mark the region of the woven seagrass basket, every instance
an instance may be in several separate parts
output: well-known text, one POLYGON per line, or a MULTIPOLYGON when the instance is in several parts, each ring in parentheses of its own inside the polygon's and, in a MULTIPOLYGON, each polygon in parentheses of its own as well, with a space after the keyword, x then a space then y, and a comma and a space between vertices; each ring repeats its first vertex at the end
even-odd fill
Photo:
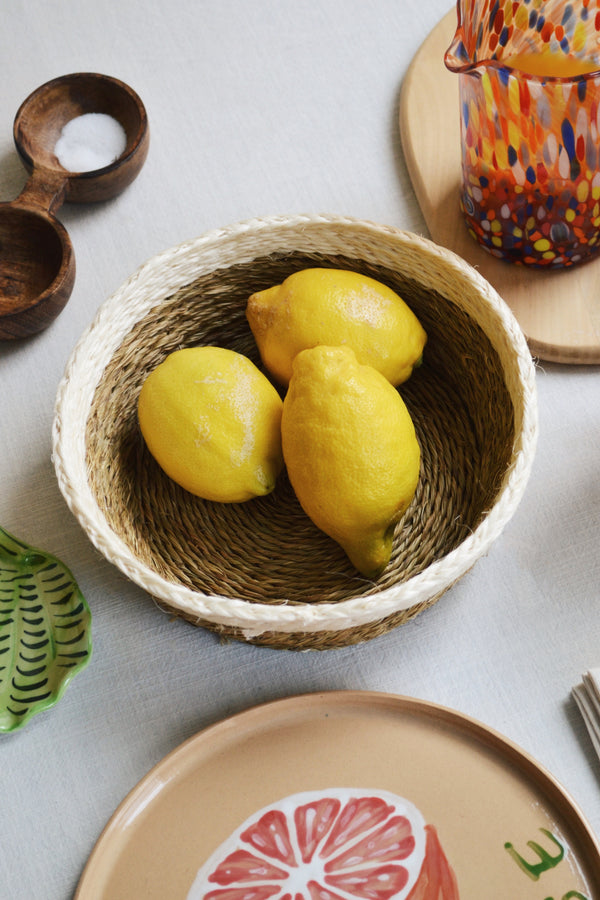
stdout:
POLYGON ((73 351, 57 395, 53 435, 53 457, 59 486, 70 508, 97 549, 166 610, 227 637, 284 649, 325 649, 363 642, 398 626, 432 604, 486 553, 512 516, 522 496, 530 471, 538 432, 534 368, 525 340, 507 305, 478 273, 455 255, 416 235, 358 220, 319 216, 257 219, 208 234, 163 253, 142 266, 103 306, 73 351), (399 390, 412 414, 422 451, 421 475, 416 497, 397 527, 391 563, 375 583, 355 572, 342 550, 305 517, 284 473, 272 495, 242 504, 212 504, 186 493, 164 475, 147 452, 136 421, 137 397, 145 377, 169 353, 183 346, 213 344, 232 348, 261 363, 244 314, 248 295, 280 281, 297 269, 317 265, 357 270, 392 286, 414 310, 429 335, 423 364, 399 390))

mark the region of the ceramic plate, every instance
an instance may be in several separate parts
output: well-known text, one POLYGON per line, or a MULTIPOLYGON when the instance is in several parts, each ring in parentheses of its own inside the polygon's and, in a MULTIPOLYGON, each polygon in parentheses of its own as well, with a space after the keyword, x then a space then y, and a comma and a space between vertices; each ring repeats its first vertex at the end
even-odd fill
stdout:
MULTIPOLYGON (((417 853, 419 818, 434 830, 448 868, 438 867, 425 892, 381 890, 363 890, 350 880, 327 896, 382 900, 419 897, 549 900, 600 898, 600 847, 578 809, 555 780, 519 748, 481 724, 443 707, 393 695, 368 692, 334 692, 294 697, 253 708, 209 728, 188 740, 159 763, 125 799, 106 827, 84 870, 75 900, 144 900, 206 897, 210 891, 211 900, 263 896, 261 877, 249 889, 236 889, 239 873, 230 861, 241 860, 240 840, 259 856, 260 828, 270 823, 274 841, 266 853, 284 874, 294 845, 297 859, 305 856, 307 811, 323 823, 336 802, 349 831, 347 810, 363 801, 370 813, 383 801, 384 808, 409 810, 393 821, 409 821, 416 837, 409 840, 407 856, 417 853), (224 859, 228 862, 204 889, 198 881, 199 872, 215 872, 224 859), (285 820, 290 834, 278 842, 285 820), (302 807, 302 824, 293 814, 302 807)), ((341 814, 333 813, 323 832, 340 830, 341 814)), ((286 896, 274 888, 270 897, 286 896)), ((389 882, 391 866, 384 873, 389 882)))
POLYGON ((24 726, 37 713, 50 708, 60 699, 72 678, 88 664, 92 651, 90 610, 71 573, 62 562, 44 551, 32 547, 0 528, 0 732, 13 732, 24 726))

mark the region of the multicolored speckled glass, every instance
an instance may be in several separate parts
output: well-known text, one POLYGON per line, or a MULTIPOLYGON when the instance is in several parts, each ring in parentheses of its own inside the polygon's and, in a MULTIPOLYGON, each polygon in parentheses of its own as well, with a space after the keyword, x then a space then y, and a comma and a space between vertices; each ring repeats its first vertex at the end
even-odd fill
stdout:
POLYGON ((470 232, 492 255, 514 262, 536 266, 566 267, 588 259, 600 250, 600 0, 520 0, 457 0, 458 29, 444 59, 448 69, 459 74, 462 158, 461 206, 470 232), (509 61, 519 54, 556 59, 581 75, 532 75, 513 67, 509 61))

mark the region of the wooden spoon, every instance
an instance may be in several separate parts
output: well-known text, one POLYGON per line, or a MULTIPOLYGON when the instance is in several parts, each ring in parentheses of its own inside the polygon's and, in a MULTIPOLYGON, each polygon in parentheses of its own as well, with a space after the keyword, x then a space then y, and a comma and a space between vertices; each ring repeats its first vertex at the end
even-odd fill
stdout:
POLYGON ((75 278, 75 260, 70 238, 54 214, 63 202, 87 203, 107 200, 117 195, 136 178, 146 159, 149 143, 149 131, 145 108, 136 93, 126 84, 108 76, 91 73, 77 73, 55 79, 39 87, 23 102, 16 115, 13 128, 15 146, 30 177, 20 195, 11 202, 0 203, 0 340, 25 337, 44 329, 61 311, 70 297, 75 278), (119 122, 126 134, 126 148, 118 158, 103 168, 84 172, 70 172, 61 165, 53 150, 65 124, 76 117, 91 112, 108 114, 119 122))

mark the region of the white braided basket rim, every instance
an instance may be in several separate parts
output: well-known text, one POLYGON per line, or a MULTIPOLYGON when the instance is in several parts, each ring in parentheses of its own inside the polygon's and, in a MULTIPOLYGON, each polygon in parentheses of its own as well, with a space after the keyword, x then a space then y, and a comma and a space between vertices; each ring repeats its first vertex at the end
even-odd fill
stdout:
POLYGON ((537 440, 537 398, 534 366, 523 333, 508 306, 480 274, 457 255, 416 234, 354 218, 323 215, 260 217, 210 232, 161 253, 144 263, 101 307, 73 350, 57 392, 52 437, 52 457, 59 486, 68 506, 96 548, 129 578, 151 595, 193 618, 240 630, 247 639, 272 631, 281 633, 335 631, 362 627, 436 597, 466 573, 497 539, 520 503, 531 471, 537 440), (402 273, 457 303, 482 327, 498 354, 514 409, 516 438, 511 462, 496 501, 477 528, 455 549, 407 581, 373 595, 320 604, 266 604, 197 592, 164 579, 134 558, 128 547, 109 527, 91 492, 86 469, 85 425, 98 382, 125 335, 153 307, 202 275, 273 252, 288 251, 352 254, 373 263, 398 268, 397 254, 403 253, 402 273))

